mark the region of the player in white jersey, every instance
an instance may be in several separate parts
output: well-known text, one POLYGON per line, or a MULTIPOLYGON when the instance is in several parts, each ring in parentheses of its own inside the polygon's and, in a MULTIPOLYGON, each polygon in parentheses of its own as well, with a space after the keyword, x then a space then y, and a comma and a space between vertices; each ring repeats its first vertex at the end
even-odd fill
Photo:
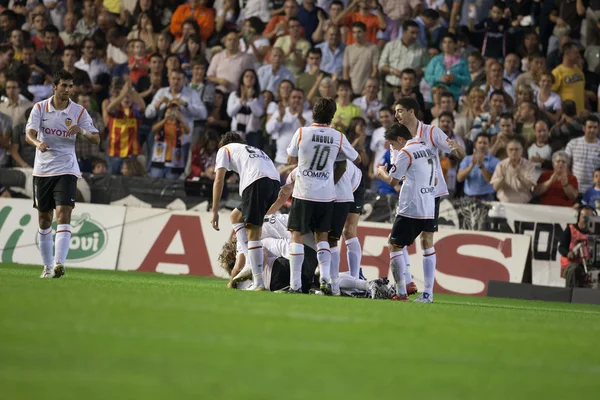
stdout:
POLYGON ((250 289, 259 291, 264 290, 262 275, 263 254, 261 240, 261 229, 266 212, 276 199, 279 191, 279 174, 270 158, 260 149, 247 145, 238 133, 228 132, 221 140, 217 154, 215 169, 216 175, 213 187, 213 214, 211 222, 214 229, 219 230, 219 205, 222 195, 226 172, 233 171, 240 175, 239 192, 242 197, 242 204, 230 214, 230 219, 238 241, 243 247, 243 251, 252 269, 253 277, 253 285, 250 289))
POLYGON ((311 231, 314 232, 317 243, 317 255, 321 272, 322 291, 327 294, 331 294, 330 272, 331 252, 328 241, 328 232, 331 228, 334 202, 336 197, 334 181, 334 164, 340 153, 353 162, 360 162, 360 156, 344 135, 329 126, 336 111, 336 102, 330 98, 319 98, 313 108, 314 123, 309 127, 299 129, 294 135, 288 149, 288 164, 298 166, 297 178, 292 195, 293 197, 288 229, 292 230, 292 242, 290 246, 290 256, 291 276, 289 293, 298 293, 301 285, 301 268, 304 255, 303 249, 304 235, 311 231))
MULTIPOLYGON (((439 157, 439 151, 452 155, 460 161, 465 157, 465 152, 456 142, 448 138, 446 134, 439 128, 429 125, 424 124, 417 119, 416 115, 419 111, 419 106, 417 101, 412 98, 402 98, 397 100, 394 106, 396 120, 408 128, 412 136, 424 142, 435 154, 436 173, 435 198, 435 213, 434 218, 435 230, 424 232, 421 236, 421 246, 423 250, 423 262, 425 286, 423 293, 417 300, 419 302, 433 302, 433 289, 435 278, 435 271, 436 259, 434 245, 434 233, 438 227, 439 209, 441 197, 448 195, 448 191, 441 167, 439 157)), ((404 249, 405 261, 408 259, 408 254, 407 249, 404 249)), ((410 271, 407 271, 407 276, 410 277, 410 271)))
POLYGON ((394 124, 385 129, 385 137, 395 149, 401 149, 396 156, 388 174, 386 165, 378 167, 377 176, 385 182, 393 186, 397 185, 402 178, 406 178, 401 187, 395 220, 392 229, 389 241, 390 247, 390 264, 396 284, 397 293, 393 296, 392 300, 408 301, 405 275, 406 271, 406 263, 403 256, 403 249, 407 246, 411 245, 421 232, 434 232, 436 228, 434 219, 435 207, 435 200, 434 196, 436 175, 435 153, 418 138, 413 138, 410 132, 404 125, 394 124))
POLYGON ((65 263, 69 249, 71 234, 71 212, 74 207, 77 190, 77 179, 81 177, 75 150, 75 144, 78 135, 95 144, 100 144, 100 138, 91 118, 84 107, 71 101, 70 97, 73 86, 73 77, 68 71, 60 70, 53 75, 53 85, 54 95, 48 99, 35 104, 30 114, 26 127, 26 142, 36 147, 36 152, 33 171, 34 206, 38 211, 39 226, 38 241, 44 267, 42 278, 59 278, 65 274, 65 263), (56 246, 53 260, 53 248, 52 223, 54 210, 56 210, 57 227, 56 232, 56 246))

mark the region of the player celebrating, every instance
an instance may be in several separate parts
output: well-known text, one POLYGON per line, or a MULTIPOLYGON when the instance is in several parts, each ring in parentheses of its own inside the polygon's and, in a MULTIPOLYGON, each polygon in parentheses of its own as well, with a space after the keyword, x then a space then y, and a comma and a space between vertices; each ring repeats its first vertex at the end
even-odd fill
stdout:
POLYGON ((39 228, 38 241, 44 267, 41 278, 59 278, 65 274, 65 263, 69 250, 71 234, 71 214, 74 207, 77 190, 77 179, 81 177, 74 146, 78 135, 95 144, 100 144, 100 138, 90 116, 84 107, 71 101, 70 97, 73 86, 73 77, 68 71, 60 70, 53 75, 53 85, 54 95, 46 100, 36 103, 31 112, 26 127, 26 142, 36 147, 36 152, 33 171, 34 206, 38 211, 39 228), (53 263, 53 251, 52 222, 55 208, 57 221, 56 244, 53 263))
MULTIPOLYGON (((405 247, 411 245, 421 232, 434 232, 436 228, 434 199, 436 166, 435 162, 435 153, 418 138, 413 138, 409 130, 404 125, 394 124, 385 129, 385 137, 394 149, 400 149, 388 174, 386 165, 377 168, 377 176, 392 186, 397 185, 402 177, 406 177, 400 191, 396 217, 392 229, 389 241, 390 245, 390 262, 396 286, 396 293, 391 300, 409 301, 406 286, 406 263, 404 257, 405 247)), ((432 295, 428 298, 433 299, 432 295)))
MULTIPOLYGON (((465 151, 454 141, 449 139, 442 130, 431 125, 427 125, 418 120, 416 116, 419 112, 418 102, 412 98, 407 97, 397 100, 394 107, 396 119, 408 129, 413 137, 422 141, 431 149, 435 156, 435 167, 436 171, 435 182, 435 209, 433 230, 425 230, 421 236, 421 246, 423 250, 423 262, 425 287, 423 292, 416 302, 433 302, 433 289, 435 278, 435 272, 436 260, 433 237, 438 228, 440 197, 448 195, 448 191, 439 159, 439 151, 450 154, 460 161, 465 157, 465 151)), ((408 251, 404 249, 403 256, 408 264, 408 251)), ((410 270, 406 273, 410 278, 410 270)), ((396 148, 395 155, 399 155, 396 148)))
POLYGON ((242 197, 242 204, 231 213, 230 219, 238 242, 251 266, 253 277, 253 285, 247 290, 265 291, 262 275, 263 253, 261 238, 261 230, 264 216, 269 208, 276 200, 279 190, 279 175, 272 161, 263 151, 251 146, 246 145, 240 135, 234 132, 228 132, 221 140, 217 154, 215 167, 216 175, 213 187, 213 213, 211 224, 215 230, 219 230, 219 205, 222 194, 226 172, 230 170, 240 174, 239 192, 242 197))
POLYGON ((317 245, 317 258, 319 263, 321 276, 321 290, 324 294, 332 295, 330 269, 331 253, 328 241, 328 232, 331 228, 334 202, 336 198, 334 179, 334 164, 339 154, 343 153, 346 158, 356 163, 360 162, 360 157, 344 135, 329 126, 336 111, 336 102, 330 98, 321 98, 316 101, 313 110, 314 123, 309 127, 301 128, 295 133, 287 150, 289 156, 287 161, 291 165, 298 165, 297 177, 292 195, 292 204, 288 227, 292 232, 292 242, 290 246, 290 267, 291 271, 289 292, 296 293, 300 291, 302 266, 304 255, 304 235, 310 231, 314 232, 317 245))

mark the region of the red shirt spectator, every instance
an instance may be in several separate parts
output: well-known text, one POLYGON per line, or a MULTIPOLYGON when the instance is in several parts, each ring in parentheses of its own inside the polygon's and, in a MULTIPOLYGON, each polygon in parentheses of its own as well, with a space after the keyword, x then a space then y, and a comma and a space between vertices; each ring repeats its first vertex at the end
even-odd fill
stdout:
MULTIPOLYGON (((374 44, 377 44, 377 32, 380 30, 385 30, 387 27, 387 23, 384 15, 382 11, 381 6, 376 3, 376 14, 372 13, 373 6, 372 2, 364 0, 353 0, 353 2, 338 16, 334 22, 337 25, 350 26, 356 22, 362 22, 366 27, 366 40, 374 44), (349 12, 356 6, 358 6, 359 10, 355 12, 349 12)), ((349 45, 353 44, 355 41, 350 30, 349 30, 347 35, 346 44, 349 45)))
POLYGON ((578 182, 575 176, 568 172, 569 156, 563 151, 558 151, 553 156, 553 164, 554 170, 544 171, 540 176, 534 192, 540 196, 540 204, 546 205, 572 207, 578 195, 578 182))
POLYGON ((177 7, 171 19, 170 31, 177 41, 182 39, 182 27, 183 23, 187 18, 192 17, 196 20, 200 28, 200 36, 203 42, 206 43, 207 39, 212 35, 215 29, 215 9, 205 7, 206 1, 208 0, 188 0, 188 4, 183 4, 177 7))

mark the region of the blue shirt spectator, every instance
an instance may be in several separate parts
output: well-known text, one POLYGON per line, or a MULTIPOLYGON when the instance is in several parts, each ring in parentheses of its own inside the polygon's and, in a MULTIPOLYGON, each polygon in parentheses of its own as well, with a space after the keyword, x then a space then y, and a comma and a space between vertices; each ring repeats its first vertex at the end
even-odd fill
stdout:
POLYGON ((326 18, 326 13, 319 7, 315 6, 314 2, 303 2, 298 9, 297 18, 301 25, 304 29, 305 33, 305 38, 312 43, 312 37, 313 33, 316 29, 319 23, 319 19, 318 17, 319 13, 322 13, 323 17, 326 18), (306 8, 307 4, 311 9, 309 10, 306 8))
MULTIPOLYGON (((587 190, 583 196, 582 201, 583 204, 587 205, 596 209, 600 208, 600 189, 599 189, 594 186, 587 190)), ((597 171, 595 174, 598 173, 597 171)))
POLYGON ((276 70, 271 64, 261 66, 257 71, 261 91, 269 91, 273 93, 278 93, 278 88, 280 83, 284 80, 290 80, 295 86, 295 78, 294 74, 281 64, 276 70))
MULTIPOLYGON (((377 193, 382 195, 393 194, 398 194, 394 187, 390 185, 383 181, 378 181, 380 182, 377 189, 377 193)), ((387 164, 387 171, 389 172, 391 168, 390 151, 389 148, 384 154, 382 159, 378 165, 383 165, 387 164)))
POLYGON ((346 45, 340 42, 341 36, 338 28, 334 27, 327 30, 327 41, 318 44, 314 47, 321 49, 322 53, 321 70, 331 74, 337 73, 341 78, 343 70, 343 60, 346 45), (335 50, 332 50, 332 43, 333 39, 329 39, 331 35, 337 35, 337 43, 335 46, 335 50))
MULTIPOLYGON (((497 165, 500 161, 499 159, 490 155, 486 152, 480 166, 477 162, 472 161, 473 157, 477 157, 476 161, 481 157, 477 152, 464 158, 460 164, 458 178, 457 180, 462 181, 464 180, 464 194, 470 197, 480 197, 487 200, 493 200, 495 191, 490 183, 491 177, 495 170, 497 165), (460 176, 464 174, 468 174, 465 178, 460 176), (484 168, 485 172, 482 172, 482 168, 484 168), (483 174, 487 175, 488 179, 483 174)), ((485 138, 489 145, 489 139, 485 138)))

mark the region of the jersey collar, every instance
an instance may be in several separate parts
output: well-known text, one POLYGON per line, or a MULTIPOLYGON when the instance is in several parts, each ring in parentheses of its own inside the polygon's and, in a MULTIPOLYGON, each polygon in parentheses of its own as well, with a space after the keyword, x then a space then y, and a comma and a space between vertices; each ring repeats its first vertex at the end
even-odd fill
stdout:
POLYGON ((47 104, 46 105, 46 111, 47 113, 54 112, 62 113, 66 113, 68 114, 73 103, 71 99, 70 98, 66 108, 62 110, 56 110, 53 105, 52 102, 54 96, 51 96, 48 100, 47 104))

